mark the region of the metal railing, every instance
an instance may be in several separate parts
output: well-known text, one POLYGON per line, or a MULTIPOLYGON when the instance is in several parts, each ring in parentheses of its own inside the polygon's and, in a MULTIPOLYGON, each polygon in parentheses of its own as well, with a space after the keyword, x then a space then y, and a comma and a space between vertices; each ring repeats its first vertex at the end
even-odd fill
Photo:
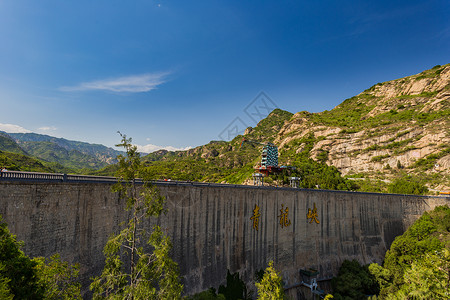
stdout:
MULTIPOLYGON (((38 182, 54 182, 83 183, 106 183, 110 184, 117 183, 118 178, 109 176, 76 175, 72 174, 52 173, 27 172, 17 171, 6 171, 4 172, 0 172, 0 183, 3 181, 38 182)), ((196 182, 188 181, 166 180, 151 180, 152 183, 161 186, 182 186, 205 187, 215 187, 238 188, 248 189, 279 190, 287 190, 324 192, 328 192, 330 190, 310 189, 287 187, 260 186, 220 183, 196 182)), ((351 191, 332 190, 333 192, 340 193, 374 194, 374 193, 370 193, 351 191)), ((449 198, 449 195, 429 196, 419 196, 415 195, 415 197, 421 197, 426 198, 430 197, 449 198)), ((140 179, 136 179, 135 183, 140 184, 144 182, 140 179)), ((394 194, 385 194, 383 195, 404 196, 406 195, 394 194)), ((375 194, 380 195, 379 193, 375 193, 375 194)))
POLYGON ((33 172, 11 171, 2 171, 0 174, 0 181, 4 180, 7 181, 22 181, 45 182, 82 182, 113 183, 118 181, 116 177, 81 175, 68 174, 56 173, 45 173, 33 172))
MULTIPOLYGON (((24 172, 22 171, 6 171, 0 173, 0 181, 40 182, 60 182, 83 183, 115 183, 119 180, 117 177, 103 176, 81 175, 70 174, 54 173, 24 172)), ((227 184, 219 183, 197 182, 172 180, 152 180, 151 182, 158 185, 163 185, 194 186, 201 187, 205 186, 216 187, 231 187, 254 188, 264 188, 269 189, 272 187, 252 186, 247 185, 227 184)), ((144 182, 140 179, 135 179, 137 184, 144 182)))

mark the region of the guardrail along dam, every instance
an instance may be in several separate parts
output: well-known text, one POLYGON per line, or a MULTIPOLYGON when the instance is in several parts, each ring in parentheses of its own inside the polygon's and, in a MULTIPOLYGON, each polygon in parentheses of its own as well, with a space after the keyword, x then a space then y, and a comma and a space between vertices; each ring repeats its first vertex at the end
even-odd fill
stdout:
MULTIPOLYGON (((356 259, 362 263, 381 262, 392 241, 425 211, 450 202, 449 197, 414 196, 300 189, 171 182, 155 183, 167 201, 168 213, 155 220, 171 237, 173 245, 173 258, 178 263, 184 286, 184 292, 190 294, 223 284, 225 280, 227 269, 233 272, 239 271, 244 280, 251 281, 255 272, 266 267, 270 260, 274 260, 276 268, 281 271, 286 287, 300 283, 299 269, 313 268, 320 271, 319 279, 328 279, 336 274, 344 259, 356 259)), ((64 260, 81 265, 80 271, 83 289, 87 289, 91 276, 100 274, 104 264, 103 248, 110 234, 118 231, 120 222, 127 220, 127 213, 118 195, 111 192, 111 183, 106 182, 34 181, 16 181, 3 178, 0 182, 0 213, 8 224, 10 231, 25 242, 24 251, 29 256, 49 256, 58 251, 64 260)))

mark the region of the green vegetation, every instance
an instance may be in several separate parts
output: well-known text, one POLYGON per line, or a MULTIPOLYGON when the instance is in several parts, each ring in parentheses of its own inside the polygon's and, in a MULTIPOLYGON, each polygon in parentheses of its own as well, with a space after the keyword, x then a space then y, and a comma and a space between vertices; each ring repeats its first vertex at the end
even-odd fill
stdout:
POLYGON ((219 294, 217 295, 214 288, 210 288, 210 289, 194 295, 190 297, 188 297, 188 300, 226 300, 225 296, 223 294, 219 294))
POLYGON ((122 139, 121 144, 117 145, 126 149, 126 156, 118 155, 118 170, 116 174, 119 182, 113 186, 112 190, 118 193, 126 203, 126 209, 130 214, 129 220, 120 232, 111 236, 104 248, 105 266, 101 275, 95 278, 91 284, 91 289, 93 293, 93 299, 179 299, 183 288, 179 281, 177 264, 171 259, 169 253, 172 247, 169 237, 165 235, 160 227, 155 225, 152 232, 148 234, 145 229, 144 220, 153 217, 157 218, 166 211, 164 207, 164 199, 155 187, 150 184, 136 147, 131 144, 131 140, 121 134, 122 139), (138 188, 135 182, 136 178, 143 178, 144 184, 138 188), (153 252, 144 251, 145 246, 150 246, 153 252))
MULTIPOLYGON (((430 85, 438 80, 442 71, 450 65, 437 66, 420 74, 384 83, 378 83, 360 94, 345 100, 334 109, 320 113, 298 112, 294 118, 292 113, 276 109, 254 127, 246 130, 245 139, 261 143, 271 142, 280 145, 279 165, 292 166, 287 170, 265 178, 265 182, 275 186, 287 186, 291 176, 301 177, 301 187, 376 192, 423 193, 427 191, 416 185, 411 189, 398 188, 407 186, 406 182, 397 182, 389 187, 388 180, 397 180, 403 171, 413 175, 419 183, 430 187, 445 186, 450 178, 447 172, 434 167, 437 161, 450 153, 449 145, 439 148, 434 144, 430 144, 434 152, 413 162, 413 158, 420 152, 407 153, 417 148, 423 148, 423 143, 418 141, 428 134, 440 133, 447 127, 450 116, 450 101, 438 101, 437 95, 444 90, 450 90, 450 84, 439 90, 430 85), (359 181, 350 181, 342 177, 337 168, 330 166, 341 164, 335 160, 343 155, 365 161, 369 158, 369 162, 363 177, 371 180, 359 181), (410 95, 406 86, 421 78, 434 78, 424 93, 410 95), (398 159, 397 167, 389 159, 390 166, 385 159, 405 154, 408 163, 402 164, 405 158, 398 159), (336 145, 351 139, 352 146, 336 152, 336 145), (317 137, 317 132, 300 132, 319 125, 317 130, 330 132, 317 137), (382 97, 384 88, 391 91, 382 97), (328 141, 318 147, 322 140, 328 141), (287 138, 294 138, 286 144, 287 138)), ((261 160, 261 145, 246 143, 241 147, 243 136, 239 135, 229 142, 217 141, 185 151, 172 151, 160 150, 142 158, 150 180, 174 180, 240 184, 248 182, 261 160)), ((8 152, 8 160, 0 152, 0 159, 13 170, 36 170, 63 173, 81 173, 91 175, 114 176, 118 165, 110 165, 118 152, 103 146, 71 141, 38 134, 5 134, 0 134, 0 150, 8 152), (16 162, 11 162, 12 153, 32 155, 41 166, 29 166, 15 155, 16 162)))
POLYGON ((363 300, 367 299, 367 295, 375 295, 379 293, 379 290, 377 282, 374 276, 369 271, 368 265, 364 266, 361 266, 358 261, 354 260, 351 261, 345 260, 339 269, 338 276, 332 279, 333 299, 342 300, 350 299, 355 300, 359 299, 363 300))
MULTIPOLYGON (((414 104, 414 106, 408 105, 408 101, 398 104, 398 101, 418 99, 419 98, 434 98, 440 91, 425 92, 415 95, 398 95, 394 100, 382 104, 392 105, 390 111, 384 112, 380 111, 377 115, 369 115, 370 112, 384 101, 389 101, 381 97, 374 94, 378 86, 382 86, 384 83, 378 83, 360 94, 345 100, 331 111, 326 111, 319 113, 306 115, 313 125, 321 125, 342 128, 341 134, 355 133, 368 128, 375 128, 383 126, 414 121, 419 123, 419 125, 426 124, 437 119, 446 118, 450 115, 450 110, 448 105, 439 110, 426 112, 421 111, 424 106, 423 103, 414 104)), ((437 68, 425 71, 415 77, 416 80, 424 78, 436 78, 448 64, 437 68)), ((409 78, 398 80, 398 85, 405 83, 409 78)))
POLYGON ((218 291, 219 295, 223 295, 227 300, 237 300, 241 299, 244 300, 248 300, 252 299, 252 293, 248 291, 246 285, 243 280, 239 276, 238 272, 231 274, 227 269, 226 285, 220 285, 218 291))
MULTIPOLYGON (((189 297, 187 298, 190 300, 212 300, 216 299, 239 300, 253 299, 253 291, 248 291, 245 283, 239 276, 239 272, 232 274, 227 269, 226 285, 221 285, 218 290, 218 295, 213 287, 207 290, 189 297)), ((265 299, 269 300, 278 299, 285 299, 283 284, 281 275, 277 272, 273 266, 273 261, 270 261, 268 266, 265 270, 263 269, 255 273, 255 283, 258 295, 257 299, 265 299)), ((331 295, 325 299, 330 299, 331 295)))
POLYGON ((378 162, 385 158, 387 158, 391 156, 389 155, 385 154, 387 155, 383 155, 375 156, 371 158, 371 162, 378 162))
POLYGON ((428 191, 428 188, 415 177, 409 175, 405 175, 403 176, 398 178, 393 181, 388 187, 388 193, 405 194, 425 195, 428 191))
POLYGON ((427 70, 417 75, 419 76, 415 77, 415 80, 420 80, 426 78, 433 78, 440 75, 440 74, 444 69, 447 65, 442 66, 440 65, 436 65, 436 66, 429 70, 427 70))
POLYGON ((357 185, 356 190, 363 192, 383 193, 387 193, 387 183, 379 179, 376 179, 364 178, 364 180, 360 180, 354 181, 354 185, 357 185))
POLYGON ((450 208, 447 206, 436 207, 432 212, 426 212, 411 226, 407 230, 403 235, 397 237, 386 254, 383 266, 372 264, 369 267, 370 272, 375 276, 380 288, 380 299, 448 299, 450 294, 450 287, 448 283, 450 279, 450 257, 448 249, 450 246, 450 208))
POLYGON ((53 172, 53 169, 46 166, 40 161, 25 155, 7 152, 0 151, 0 167, 4 167, 9 170, 16 171, 44 172, 53 172))
POLYGON ((124 153, 99 144, 93 144, 82 142, 76 141, 72 141, 62 138, 58 138, 50 136, 33 133, 8 133, 9 136, 18 141, 19 144, 30 142, 50 142, 68 150, 73 150, 89 155, 93 157, 98 156, 102 156, 108 158, 114 159, 118 155, 124 153))
POLYGON ((446 145, 442 145, 443 150, 437 153, 431 154, 427 156, 416 161, 411 167, 412 168, 417 168, 423 171, 426 170, 432 169, 435 165, 438 159, 439 159, 449 154, 450 154, 450 146, 446 145))
POLYGON ((10 233, 6 223, 2 221, 1 215, 0 218, 0 299, 81 299, 80 290, 80 284, 76 282, 78 274, 79 265, 70 265, 66 262, 61 261, 58 255, 53 255, 49 261, 42 257, 32 259, 25 255, 21 249, 23 243, 16 240, 16 236, 10 233))
POLYGON ((291 113, 280 109, 276 109, 271 112, 267 118, 265 118, 258 123, 256 127, 252 129, 250 133, 246 135, 246 139, 259 141, 262 142, 273 142, 273 141, 284 123, 290 119, 294 115, 291 113))
POLYGON ((262 279, 260 282, 256 282, 255 284, 258 290, 258 300, 282 299, 285 299, 284 291, 282 283, 282 278, 280 274, 274 269, 273 265, 273 261, 270 261, 268 266, 265 271, 262 279))
POLYGON ((12 295, 18 299, 30 299, 34 298, 39 299, 43 299, 44 289, 39 283, 39 280, 36 273, 36 269, 37 263, 25 255, 20 248, 24 244, 17 241, 15 236, 10 233, 6 223, 5 224, 0 217, 0 277, 3 287, 5 298, 12 295))
POLYGON ((406 230, 404 234, 396 238, 387 252, 382 266, 375 263, 362 267, 356 260, 350 261, 344 261, 339 271, 338 276, 332 279, 332 283, 334 299, 449 299, 450 295, 450 208, 446 206, 440 206, 429 212, 426 212, 406 230))
POLYGON ((47 162, 56 163, 67 168, 74 169, 72 170, 87 168, 95 169, 99 169, 107 165, 105 162, 102 162, 90 155, 85 154, 77 150, 68 150, 52 142, 26 142, 21 144, 21 146, 26 152, 39 159, 47 162))
MULTIPOLYGON (((115 162, 115 156, 122 152, 101 145, 91 144, 81 142, 71 141, 65 139, 32 133, 10 133, 0 132, 0 151, 23 155, 33 158, 45 167, 38 171, 45 172, 74 173, 80 173, 85 174, 104 167, 108 164, 106 161, 115 162)), ((32 171, 37 171, 36 168, 30 167, 20 162, 10 168, 11 170, 32 171)))
MULTIPOLYGON (((254 171, 254 166, 258 164, 261 158, 260 154, 261 150, 261 146, 247 143, 241 147, 241 143, 243 136, 239 135, 229 142, 217 141, 213 141, 206 145, 185 151, 170 152, 166 151, 160 151, 150 154, 143 158, 144 164, 151 179, 167 179, 191 181, 218 182, 223 182, 235 184, 243 183, 245 180, 249 179, 254 171)), ((253 128, 245 137, 248 140, 264 143, 273 141, 284 123, 292 117, 292 113, 287 112, 276 108, 268 117, 260 121, 257 127, 253 128)))
POLYGON ((325 162, 328 155, 327 151, 322 151, 319 153, 317 161, 310 158, 310 152, 314 146, 314 143, 318 140, 311 134, 298 140, 294 140, 285 146, 284 150, 280 155, 279 160, 296 169, 292 171, 284 171, 280 174, 274 175, 271 176, 272 180, 277 180, 280 184, 289 185, 289 177, 294 176, 301 178, 301 187, 306 188, 316 188, 317 186, 322 189, 343 190, 351 190, 356 188, 354 183, 342 177, 337 168, 333 166, 328 166, 325 162), (297 151, 298 148, 302 148, 300 152, 297 151))
POLYGON ((26 155, 26 153, 12 138, 8 136, 8 134, 1 131, 0 132, 0 150, 7 152, 11 152, 12 153, 26 155))
POLYGON ((42 257, 34 258, 35 263, 37 261, 36 272, 40 285, 44 287, 44 299, 82 299, 80 291, 81 291, 81 283, 77 282, 79 271, 79 264, 71 265, 67 262, 61 260, 59 254, 54 254, 48 259, 42 257))
POLYGON ((207 290, 189 297, 188 296, 188 300, 205 300, 224 299, 231 300, 248 300, 252 299, 252 291, 247 291, 247 287, 243 280, 240 277, 238 272, 231 274, 227 269, 226 285, 220 285, 217 294, 215 288, 211 288, 207 290))

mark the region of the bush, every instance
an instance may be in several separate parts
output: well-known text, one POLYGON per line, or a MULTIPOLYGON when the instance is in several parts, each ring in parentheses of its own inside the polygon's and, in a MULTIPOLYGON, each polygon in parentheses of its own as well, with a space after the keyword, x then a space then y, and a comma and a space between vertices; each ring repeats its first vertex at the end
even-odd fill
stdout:
POLYGON ((228 299, 222 294, 219 294, 217 295, 214 288, 210 288, 210 289, 194 295, 188 298, 188 300, 224 300, 228 299))
MULTIPOLYGON (((447 206, 441 206, 430 212, 426 212, 415 222, 406 231, 403 235, 397 237, 386 254, 383 267, 376 264, 370 265, 369 270, 375 276, 380 288, 380 298, 383 299, 389 298, 395 295, 396 299, 412 299, 416 296, 420 299, 443 299, 438 295, 440 291, 432 292, 436 287, 434 279, 442 275, 438 267, 434 268, 427 261, 438 261, 444 265, 450 266, 449 255, 443 252, 445 245, 450 240, 450 208, 447 206), (418 289, 417 281, 411 280, 411 276, 418 278, 427 273, 427 278, 420 287, 420 291, 418 289), (429 295, 430 290, 434 296, 423 297, 423 295, 429 295), (420 292, 420 296, 417 293, 414 297, 415 292, 420 292)), ((449 277, 448 270, 445 276, 449 277)))
POLYGON ((278 272, 274 269, 273 265, 273 261, 270 261, 268 266, 265 271, 263 277, 260 282, 256 282, 256 286, 258 290, 258 300, 271 299, 284 299, 285 295, 284 294, 284 290, 282 284, 282 278, 278 272))
POLYGON ((23 242, 16 241, 16 236, 10 233, 6 223, 2 222, 2 218, 0 214, 0 299, 41 299, 81 299, 80 290, 80 284, 75 280, 78 276, 78 265, 71 266, 66 262, 60 260, 59 255, 55 254, 46 263, 46 259, 41 257, 32 259, 25 255, 21 249, 23 242))
POLYGON ((371 295, 378 294, 379 290, 376 279, 369 271, 368 266, 361 266, 358 261, 354 260, 351 261, 345 260, 342 264, 339 270, 338 276, 332 279, 333 295, 335 299, 367 299, 367 295, 371 295))
POLYGON ((429 192, 428 188, 423 184, 416 179, 411 176, 404 176, 402 177, 397 179, 392 182, 388 187, 388 193, 404 194, 408 194, 423 195, 429 192))
POLYGON ((240 299, 244 300, 248 299, 252 299, 251 294, 247 290, 246 284, 240 278, 238 272, 231 274, 227 269, 227 276, 226 280, 227 282, 226 286, 221 285, 218 290, 219 294, 223 294, 227 300, 236 300, 240 299))

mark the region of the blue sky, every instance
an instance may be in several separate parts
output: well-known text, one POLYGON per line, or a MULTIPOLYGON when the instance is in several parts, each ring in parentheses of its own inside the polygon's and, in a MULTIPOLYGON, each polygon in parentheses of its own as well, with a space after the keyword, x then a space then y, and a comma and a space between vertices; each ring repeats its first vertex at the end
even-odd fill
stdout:
POLYGON ((136 0, 130 1, 108 0, 85 1, 29 0, 0 0, 0 131, 29 131, 76 140, 112 146, 120 140, 117 131, 127 134, 144 152, 163 147, 183 148, 205 144, 212 140, 227 139, 244 126, 255 126, 254 115, 246 113, 266 103, 293 112, 303 111, 318 112, 331 109, 346 99, 377 83, 415 74, 439 64, 450 63, 450 4, 448 0, 414 1, 206 1, 136 0))

